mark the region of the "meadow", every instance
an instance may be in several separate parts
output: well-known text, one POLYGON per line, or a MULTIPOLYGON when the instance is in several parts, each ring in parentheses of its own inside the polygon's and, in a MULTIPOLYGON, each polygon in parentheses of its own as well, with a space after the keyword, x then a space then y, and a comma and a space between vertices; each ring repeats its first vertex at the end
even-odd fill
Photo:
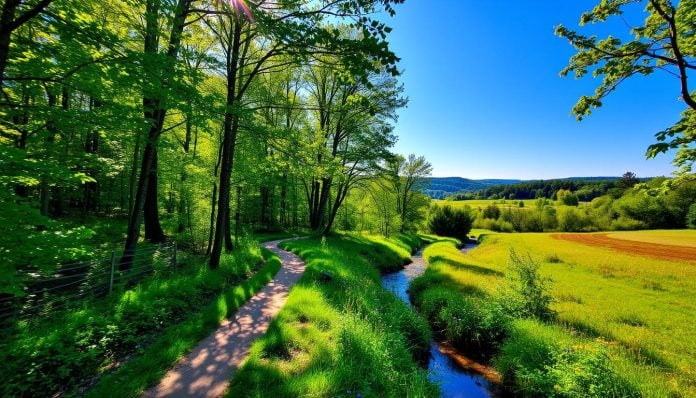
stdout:
MULTIPOLYGON (((540 265, 541 276, 550 278, 551 309, 557 313, 551 322, 515 318, 507 327, 506 337, 492 336, 491 344, 496 345, 495 363, 519 393, 563 393, 570 395, 591 385, 598 374, 614 374, 616 379, 603 386, 613 385, 623 395, 660 396, 696 396, 696 327, 693 320, 696 315, 696 257, 686 260, 671 260, 652 255, 639 255, 605 247, 596 247, 569 240, 562 234, 534 233, 512 234, 489 234, 477 229, 474 234, 480 235, 480 246, 463 256, 451 243, 436 243, 423 253, 430 263, 427 273, 412 285, 417 300, 427 301, 429 285, 493 303, 509 282, 510 253, 512 248, 523 259, 529 258, 540 265), (584 349, 588 356, 576 354, 584 349)), ((691 249, 696 242, 694 231, 641 231, 609 233, 609 239, 635 242, 644 245, 668 243, 691 249)))
MULTIPOLYGON (((435 199, 431 202, 439 206, 443 206, 447 205, 456 208, 462 208, 467 206, 476 211, 483 211, 487 206, 495 204, 497 206, 501 209, 514 208, 520 208, 519 203, 524 203, 523 208, 534 208, 538 199, 523 199, 518 200, 510 199, 486 199, 464 200, 441 200, 435 199)), ((549 201, 549 205, 554 205, 556 201, 549 201)))

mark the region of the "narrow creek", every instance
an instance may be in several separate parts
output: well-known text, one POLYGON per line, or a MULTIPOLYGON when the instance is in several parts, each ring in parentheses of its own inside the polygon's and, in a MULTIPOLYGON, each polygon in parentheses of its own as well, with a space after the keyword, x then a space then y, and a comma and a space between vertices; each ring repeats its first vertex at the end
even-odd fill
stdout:
MULTIPOLYGON (((464 368, 453 358, 445 354, 441 350, 447 351, 452 349, 447 347, 441 347, 436 341, 431 341, 430 348, 430 359, 428 366, 430 380, 440 385, 443 398, 476 397, 496 397, 493 391, 497 388, 492 384, 481 374, 464 368)), ((404 267, 401 271, 387 274, 382 277, 382 283, 384 287, 392 292, 406 303, 411 305, 408 293, 409 282, 423 273, 426 267, 425 261, 422 256, 422 248, 412 256, 412 263, 404 267)), ((474 247, 474 244, 468 244, 462 249, 463 253, 474 247)))

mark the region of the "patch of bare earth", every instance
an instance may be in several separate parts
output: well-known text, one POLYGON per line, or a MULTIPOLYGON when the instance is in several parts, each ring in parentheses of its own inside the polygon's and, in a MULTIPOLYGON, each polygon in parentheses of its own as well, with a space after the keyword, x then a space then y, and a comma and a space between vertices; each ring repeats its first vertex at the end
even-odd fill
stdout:
POLYGON ((692 247, 641 242, 622 239, 615 239, 608 236, 604 233, 562 233, 560 234, 552 234, 551 237, 555 239, 564 240, 597 247, 603 247, 626 253, 651 257, 665 260, 684 261, 696 261, 696 248, 692 247))

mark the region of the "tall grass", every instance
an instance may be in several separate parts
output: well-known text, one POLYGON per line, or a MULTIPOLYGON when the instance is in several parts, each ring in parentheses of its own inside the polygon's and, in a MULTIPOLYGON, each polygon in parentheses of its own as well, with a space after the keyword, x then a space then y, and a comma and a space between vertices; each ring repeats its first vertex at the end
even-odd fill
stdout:
POLYGON ((203 262, 195 262, 176 272, 156 275, 144 281, 134 288, 118 292, 107 298, 62 312, 37 327, 21 326, 3 340, 0 352, 1 376, 0 396, 45 396, 86 393, 92 396, 136 396, 149 384, 157 380, 183 354, 218 325, 220 320, 232 312, 254 292, 267 283, 280 267, 280 261, 268 250, 262 253, 255 242, 248 241, 233 255, 225 255, 219 269, 211 272, 203 262), (267 260, 259 272, 261 255, 267 260))
POLYGON ((309 396, 315 397, 398 396, 438 396, 437 387, 428 381, 426 372, 417 366, 417 360, 427 353, 431 337, 427 323, 397 298, 382 288, 379 273, 397 269, 406 263, 417 242, 415 238, 389 239, 356 235, 342 235, 324 239, 311 239, 288 242, 284 246, 299 255, 306 261, 307 269, 301 280, 292 289, 287 303, 271 325, 267 334, 253 345, 250 358, 233 379, 228 393, 228 397, 286 397, 309 396))
MULTIPOLYGON (((432 295, 453 293, 470 301, 493 302, 506 283, 511 247, 518 253, 530 253, 534 262, 541 264, 539 276, 551 279, 552 310, 556 313, 555 320, 546 323, 532 319, 513 319, 505 325, 506 337, 496 342, 498 352, 495 361, 513 390, 526 395, 593 396, 696 396, 696 329, 693 319, 696 315, 696 308, 691 304, 696 294, 696 264, 648 258, 554 239, 548 234, 487 234, 479 247, 462 256, 450 243, 435 243, 423 253, 429 261, 429 266, 424 276, 413 281, 411 288, 417 303, 432 295), (614 374, 613 379, 602 379, 599 374, 614 374)), ((485 330, 481 317, 473 319, 485 330)), ((645 232, 640 239, 652 239, 645 232)), ((440 325, 447 332, 450 325, 440 325)), ((452 327, 462 329, 461 324, 452 327)))

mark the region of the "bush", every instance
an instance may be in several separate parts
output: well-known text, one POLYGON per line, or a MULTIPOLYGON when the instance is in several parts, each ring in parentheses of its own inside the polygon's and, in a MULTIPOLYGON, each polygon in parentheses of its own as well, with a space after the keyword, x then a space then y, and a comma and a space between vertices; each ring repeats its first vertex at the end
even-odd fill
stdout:
POLYGON ((484 357, 495 353, 507 335, 511 318, 506 314, 505 309, 496 302, 473 297, 466 297, 454 291, 440 287, 426 289, 418 295, 416 304, 435 330, 439 330, 444 338, 456 347, 470 353, 475 353, 484 357))
POLYGON ((512 224, 508 222, 501 219, 497 220, 489 219, 483 218, 485 219, 476 219, 473 224, 474 228, 491 230, 497 232, 512 232, 513 228, 512 224))
POLYGON ((561 206, 557 212, 558 224, 558 230, 565 232, 578 232, 586 230, 590 224, 587 215, 581 210, 575 207, 567 206, 561 206))
POLYGON ((501 213, 500 209, 497 205, 493 204, 489 204, 483 211, 483 218, 488 219, 492 219, 494 220, 499 218, 501 213))
POLYGON ((505 385, 517 396, 593 397, 640 397, 635 387, 619 376, 613 368, 608 345, 604 340, 588 341, 570 337, 564 329, 532 320, 515 321, 510 331, 510 336, 501 348, 500 354, 495 361, 496 368, 502 373, 505 385))
POLYGON ((468 235, 471 230, 473 222, 473 217, 468 207, 461 209, 454 209, 449 206, 438 207, 434 207, 434 213, 429 223, 430 232, 437 235, 457 238, 463 242, 468 241, 468 235))
POLYGON ((515 251, 511 249, 509 270, 507 274, 508 278, 508 287, 502 291, 498 299, 503 307, 514 317, 527 317, 536 318, 542 320, 550 320, 555 316, 555 312, 551 310, 550 305, 553 301, 549 291, 550 279, 542 276, 539 272, 539 264, 529 257, 520 257, 515 251))

